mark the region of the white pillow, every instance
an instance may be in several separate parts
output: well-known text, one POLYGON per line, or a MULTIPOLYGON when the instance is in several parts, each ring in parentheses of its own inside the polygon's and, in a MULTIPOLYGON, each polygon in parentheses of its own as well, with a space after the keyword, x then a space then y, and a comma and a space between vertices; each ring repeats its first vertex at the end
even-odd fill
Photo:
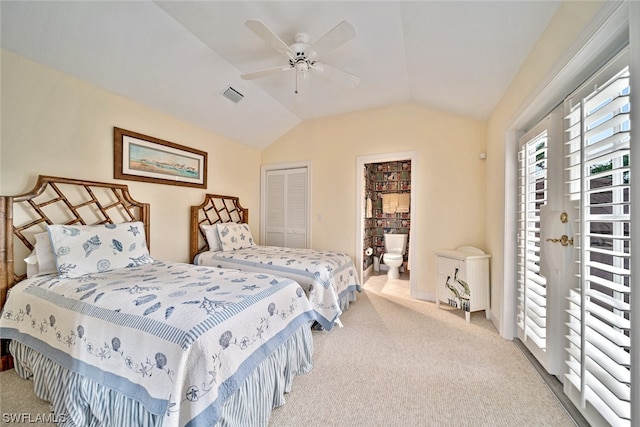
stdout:
POLYGON ((43 232, 35 235, 36 241, 35 249, 38 262, 39 270, 38 275, 57 273, 57 269, 55 255, 51 243, 48 232, 43 232))
POLYGON ((28 257, 24 259, 26 266, 26 272, 27 278, 29 278, 37 276, 39 271, 38 262, 35 247, 28 257))
POLYGON ((88 274, 129 267, 150 263, 155 261, 150 257, 146 243, 144 225, 140 222, 128 222, 130 223, 94 225, 51 225, 47 227, 56 259, 58 273, 60 277, 69 278, 78 277, 88 274))
POLYGON ((51 245, 48 232, 43 232, 34 235, 35 241, 34 249, 29 256, 25 260, 27 267, 27 278, 50 274, 57 273, 57 270, 55 258, 51 245))
POLYGON ((201 225, 202 230, 204 231, 207 243, 211 251, 221 251, 222 248, 217 229, 216 224, 209 224, 205 225, 201 225))
POLYGON ((220 223, 216 225, 223 252, 227 251, 255 246, 255 243, 252 237, 248 224, 242 223, 243 224, 233 223, 220 223))

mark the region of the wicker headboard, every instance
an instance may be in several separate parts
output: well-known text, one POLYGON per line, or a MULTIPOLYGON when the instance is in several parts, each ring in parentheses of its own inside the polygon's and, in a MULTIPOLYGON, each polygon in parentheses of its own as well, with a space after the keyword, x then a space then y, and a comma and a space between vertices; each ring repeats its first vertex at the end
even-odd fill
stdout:
POLYGON ((136 201, 130 196, 127 185, 96 182, 47 176, 39 176, 35 187, 27 193, 15 196, 0 196, 0 308, 4 305, 8 289, 26 277, 24 271, 26 267, 25 262, 13 262, 26 258, 33 249, 35 241, 34 234, 46 231, 46 224, 74 224, 91 225, 140 221, 144 223, 148 247, 150 234, 149 221, 149 204, 136 201))
POLYGON ((204 233, 200 226, 205 225, 229 222, 244 223, 248 223, 248 209, 244 208, 240 205, 238 197, 210 194, 206 194, 203 202, 199 205, 191 207, 190 238, 190 262, 193 262, 196 255, 209 249, 204 233))

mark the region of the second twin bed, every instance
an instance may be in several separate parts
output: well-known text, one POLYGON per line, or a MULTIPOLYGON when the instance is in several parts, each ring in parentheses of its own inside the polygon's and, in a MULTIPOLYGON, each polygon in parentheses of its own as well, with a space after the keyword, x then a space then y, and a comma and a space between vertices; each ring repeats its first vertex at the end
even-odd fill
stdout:
POLYGON ((191 207, 191 236, 190 252, 191 260, 197 265, 221 267, 276 275, 292 279, 299 283, 304 290, 317 316, 317 322, 325 330, 330 331, 336 324, 341 324, 339 317, 356 298, 356 293, 362 290, 353 262, 348 254, 331 251, 256 245, 248 226, 248 210, 241 207, 238 197, 207 194, 204 201, 199 205, 191 207))

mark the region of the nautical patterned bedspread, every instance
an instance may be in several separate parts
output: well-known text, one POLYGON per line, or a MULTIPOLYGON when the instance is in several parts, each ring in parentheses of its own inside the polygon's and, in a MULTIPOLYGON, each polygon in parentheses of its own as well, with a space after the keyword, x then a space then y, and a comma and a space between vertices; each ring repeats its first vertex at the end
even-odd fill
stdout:
POLYGON ((21 281, 11 290, 0 320, 0 337, 14 339, 30 346, 67 368, 80 373, 143 403, 150 412, 166 415, 162 426, 215 425, 223 401, 234 392, 252 370, 304 323, 315 319, 315 314, 299 285, 291 280, 260 273, 250 273, 184 264, 157 262, 151 264, 85 276, 78 279, 58 279, 54 275, 21 281))
POLYGON ((312 305, 318 316, 318 321, 325 330, 331 330, 334 324, 342 313, 341 302, 347 299, 347 303, 355 298, 355 292, 361 292, 361 287, 353 263, 347 254, 330 251, 322 251, 307 249, 298 249, 268 246, 255 246, 231 251, 209 251, 198 254, 193 261, 198 265, 205 265, 249 271, 269 273, 290 278, 297 281, 304 289, 312 305))

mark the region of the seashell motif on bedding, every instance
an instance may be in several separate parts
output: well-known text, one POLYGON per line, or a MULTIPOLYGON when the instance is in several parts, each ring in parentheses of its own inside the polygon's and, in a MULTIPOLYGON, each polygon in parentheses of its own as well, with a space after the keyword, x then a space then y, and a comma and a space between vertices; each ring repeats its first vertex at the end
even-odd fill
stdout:
POLYGON ((85 257, 88 257, 91 253, 97 249, 99 249, 101 244, 99 237, 95 235, 85 242, 82 246, 85 252, 85 257))

